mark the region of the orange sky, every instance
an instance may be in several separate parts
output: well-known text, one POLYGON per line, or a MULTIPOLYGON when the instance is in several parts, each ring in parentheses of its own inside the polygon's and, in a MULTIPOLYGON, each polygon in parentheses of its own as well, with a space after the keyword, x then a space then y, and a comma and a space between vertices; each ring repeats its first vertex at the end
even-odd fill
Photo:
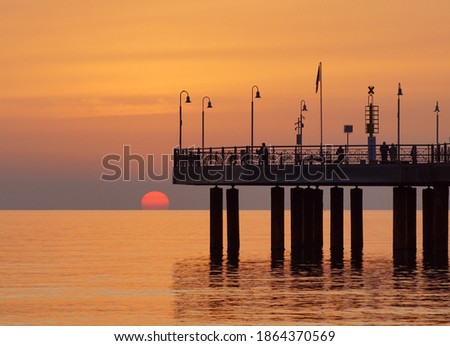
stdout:
POLYGON ((120 151, 122 144, 133 144, 141 154, 169 152, 178 144, 178 96, 182 89, 189 90, 193 103, 184 107, 184 145, 200 144, 201 97, 209 95, 215 108, 206 113, 206 145, 244 145, 250 142, 250 107, 251 85, 258 84, 263 98, 255 102, 255 143, 293 144, 295 140, 294 126, 301 98, 306 100, 309 110, 305 115, 304 144, 316 144, 319 140, 319 97, 314 93, 318 61, 323 61, 324 118, 324 142, 337 144, 345 140, 342 128, 344 124, 353 124, 355 131, 351 138, 352 143, 365 143, 364 124, 364 107, 367 102, 367 85, 375 85, 375 103, 380 104, 380 133, 377 140, 396 141, 396 94, 398 81, 402 83, 404 94, 402 101, 402 141, 430 142, 435 139, 435 101, 439 100, 441 111, 441 140, 450 140, 450 122, 447 110, 450 106, 450 2, 446 0, 418 1, 334 1, 290 0, 273 2, 248 0, 219 2, 209 1, 178 1, 136 0, 127 2, 106 0, 81 1, 33 0, 10 1, 0 0, 0 40, 2 47, 0 58, 0 141, 9 149, 0 156, 9 163, 2 175, 56 174, 70 170, 73 176, 98 178, 99 162, 104 154, 120 151), (79 165, 85 165, 83 169, 72 169, 73 156, 79 165))

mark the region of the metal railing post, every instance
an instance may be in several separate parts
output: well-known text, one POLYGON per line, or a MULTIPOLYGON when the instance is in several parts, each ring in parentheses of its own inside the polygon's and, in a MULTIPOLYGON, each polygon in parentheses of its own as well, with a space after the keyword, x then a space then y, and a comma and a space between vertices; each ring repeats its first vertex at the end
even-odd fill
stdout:
POLYGON ((447 143, 444 143, 444 162, 446 163, 448 161, 447 152, 447 143))

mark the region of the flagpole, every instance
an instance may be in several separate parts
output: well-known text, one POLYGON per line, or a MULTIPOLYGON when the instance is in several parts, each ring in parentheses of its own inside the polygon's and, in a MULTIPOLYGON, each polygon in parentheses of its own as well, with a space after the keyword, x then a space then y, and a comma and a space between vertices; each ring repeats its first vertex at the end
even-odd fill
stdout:
POLYGON ((323 139, 323 115, 322 108, 323 110, 322 97, 322 93, 323 77, 322 64, 321 61, 319 65, 320 73, 320 153, 322 157, 323 151, 322 153, 323 139))

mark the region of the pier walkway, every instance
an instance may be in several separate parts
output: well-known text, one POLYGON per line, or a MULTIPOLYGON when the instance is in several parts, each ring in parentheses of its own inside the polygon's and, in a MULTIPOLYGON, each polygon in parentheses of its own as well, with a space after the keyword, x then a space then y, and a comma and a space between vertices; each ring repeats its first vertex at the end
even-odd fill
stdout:
POLYGON ((339 146, 269 146, 267 158, 257 153, 260 148, 240 147, 231 147, 174 149, 174 171, 173 180, 174 184, 200 185, 245 185, 344 186, 395 186, 400 185, 423 186, 450 182, 450 146, 446 143, 441 145, 430 144, 422 145, 400 145, 400 154, 393 159, 382 157, 378 148, 373 148, 370 154, 367 145, 342 146, 343 152, 339 154, 339 146), (413 146, 415 146, 415 154, 411 155, 413 146))

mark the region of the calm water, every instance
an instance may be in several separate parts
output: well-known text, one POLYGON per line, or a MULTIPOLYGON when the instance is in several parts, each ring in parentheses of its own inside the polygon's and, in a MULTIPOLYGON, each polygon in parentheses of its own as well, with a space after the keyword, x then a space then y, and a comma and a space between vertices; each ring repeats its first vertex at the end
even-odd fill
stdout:
MULTIPOLYGON (((346 249, 343 266, 336 268, 330 264, 328 247, 329 213, 324 216, 324 250, 322 263, 293 266, 287 250, 283 261, 272 262, 270 254, 270 211, 241 211, 241 253, 238 263, 228 264, 225 256, 222 265, 209 264, 209 211, 1 211, 0 218, 0 325, 7 325, 253 325, 331 324, 344 325, 450 325, 450 289, 448 268, 440 269, 423 268, 420 250, 417 255, 416 266, 401 268, 394 267, 391 247, 392 213, 383 211, 365 212, 365 245, 362 265, 352 265, 349 250, 349 214, 345 220, 346 249)), ((287 212, 286 247, 289 248, 289 216, 287 212)), ((417 248, 421 248, 420 230, 417 248)))

